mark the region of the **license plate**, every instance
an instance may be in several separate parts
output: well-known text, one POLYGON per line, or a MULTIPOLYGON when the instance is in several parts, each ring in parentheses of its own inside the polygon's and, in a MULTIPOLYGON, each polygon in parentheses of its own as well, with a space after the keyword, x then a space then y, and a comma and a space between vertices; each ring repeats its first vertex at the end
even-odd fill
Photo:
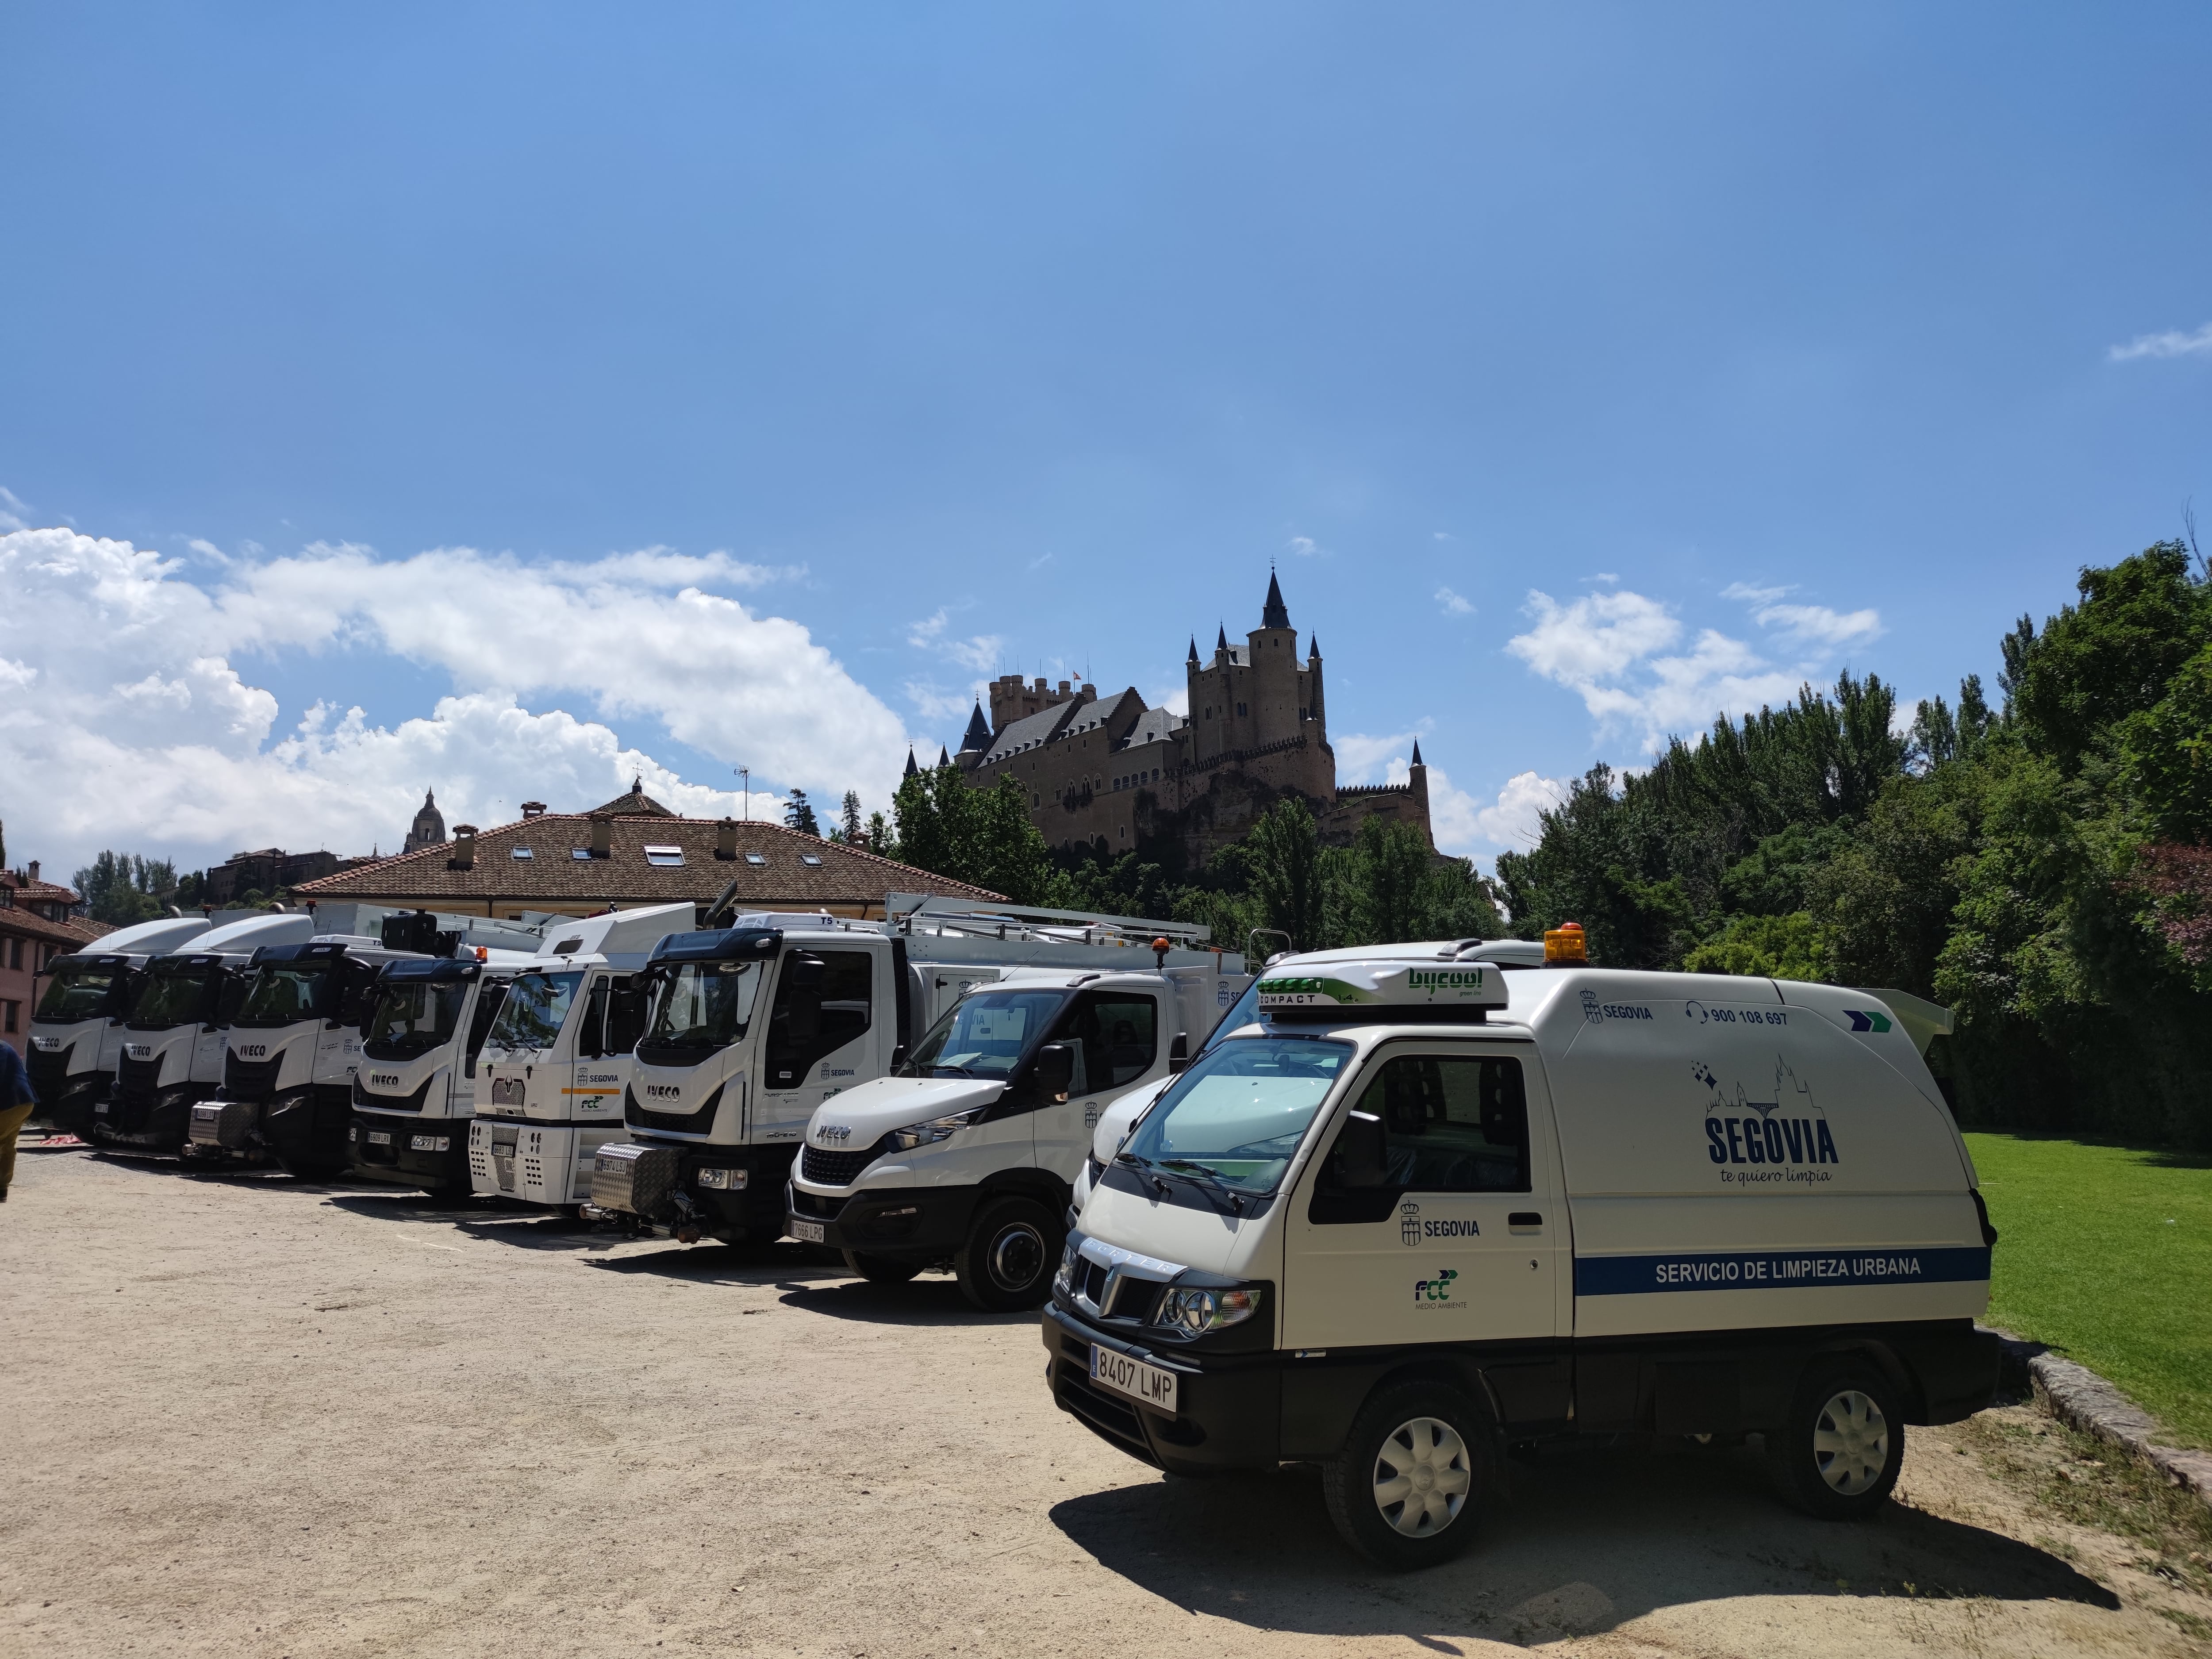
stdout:
POLYGON ((94 1110, 96 1115, 106 1115, 109 1110, 109 1102, 100 1101, 94 1103, 94 1110))
POLYGON ((792 1218, 789 1222, 789 1230, 793 1237, 801 1242, 821 1243, 825 1241, 825 1226, 823 1223, 792 1218))
POLYGON ((379 1146, 390 1146, 392 1142, 392 1134, 389 1132, 371 1130, 367 1138, 369 1144, 379 1146))
POLYGON ((1095 1382, 1166 1413, 1172 1414, 1177 1411, 1179 1378, 1171 1370, 1105 1349, 1093 1343, 1090 1354, 1090 1377, 1095 1382))

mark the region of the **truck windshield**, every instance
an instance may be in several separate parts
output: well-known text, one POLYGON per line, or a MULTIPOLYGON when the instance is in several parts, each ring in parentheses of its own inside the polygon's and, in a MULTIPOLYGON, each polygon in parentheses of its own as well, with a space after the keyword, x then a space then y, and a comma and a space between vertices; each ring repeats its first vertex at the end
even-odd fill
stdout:
POLYGON ((146 1030, 165 1030, 202 1020, 206 1005, 210 969, 203 965, 170 967, 156 962, 139 989, 129 1024, 131 1029, 146 1030))
POLYGON ((513 983, 484 1046, 501 1050, 541 1049, 552 1047, 557 1040, 576 991, 586 975, 580 971, 520 974, 513 983))
POLYGON ((318 1018, 318 1000, 336 958, 325 958, 311 962, 269 963, 256 969, 234 1024, 244 1028, 277 1027, 318 1018))
POLYGON ((450 1040, 457 1030, 466 987, 461 981, 386 980, 380 988, 381 994, 362 1051, 372 1059, 402 1060, 422 1054, 450 1040))
POLYGON ((1070 994, 1063 990, 976 992, 965 996, 929 1030, 900 1076, 920 1078, 949 1075, 1000 1079, 1009 1076, 1051 1024, 1070 994))
POLYGON ((214 1023, 219 1026, 228 1026, 236 1022, 252 980, 251 973, 240 969, 227 967, 222 970, 214 1023))
POLYGON ((687 962, 666 969, 641 1048, 721 1048, 744 1036, 751 1020, 762 980, 758 964, 753 962, 687 962))
POLYGON ((71 1022, 101 1017, 109 1012, 110 994, 123 970, 110 967, 64 964, 54 967, 52 978, 33 1017, 45 1021, 71 1022))
POLYGON ((1132 1135, 1121 1156, 1173 1170, 1196 1170, 1241 1191, 1261 1196, 1274 1192, 1322 1103, 1352 1055, 1352 1045, 1328 1040, 1267 1036, 1226 1041, 1191 1064, 1132 1135))

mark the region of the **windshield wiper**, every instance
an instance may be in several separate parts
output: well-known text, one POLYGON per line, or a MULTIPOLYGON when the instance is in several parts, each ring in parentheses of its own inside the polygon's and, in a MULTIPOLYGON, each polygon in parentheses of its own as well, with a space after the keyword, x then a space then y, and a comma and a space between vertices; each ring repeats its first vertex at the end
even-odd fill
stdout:
POLYGON ((1197 1184, 1218 1193, 1227 1200, 1233 1213, 1241 1216, 1243 1207, 1243 1194, 1224 1182, 1218 1172, 1205 1165, 1188 1159, 1176 1158, 1160 1161, 1158 1167, 1172 1170, 1197 1184))
POLYGON ((973 1079, 977 1075, 964 1066, 951 1064, 932 1062, 930 1069, 934 1074, 955 1073, 962 1077, 973 1079))

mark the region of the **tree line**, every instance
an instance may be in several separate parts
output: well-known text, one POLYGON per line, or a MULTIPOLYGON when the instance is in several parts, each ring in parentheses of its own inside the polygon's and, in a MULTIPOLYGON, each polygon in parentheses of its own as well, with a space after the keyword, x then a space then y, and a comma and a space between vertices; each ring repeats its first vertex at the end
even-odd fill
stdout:
POLYGON ((2212 1146, 2212 580, 2188 544, 2166 541, 2112 566, 2082 570, 2076 600, 2038 626, 2027 616, 2002 640, 1995 705, 1975 675, 1899 722, 1894 690, 1870 674, 1735 722, 1724 717, 1693 744, 1674 741, 1648 772, 1625 775, 1595 766, 1543 820, 1534 848, 1498 859, 1498 881, 1519 932, 1574 918, 1586 927, 1594 959, 1621 966, 1753 975, 1906 990, 1953 1008, 1958 1030, 1932 1056, 1963 1121, 2106 1133, 2170 1146, 2212 1146))

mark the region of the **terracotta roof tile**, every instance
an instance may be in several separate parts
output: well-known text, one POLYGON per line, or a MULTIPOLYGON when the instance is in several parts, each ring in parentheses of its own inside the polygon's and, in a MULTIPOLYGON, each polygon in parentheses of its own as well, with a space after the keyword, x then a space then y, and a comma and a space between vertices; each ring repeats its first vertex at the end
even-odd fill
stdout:
POLYGON ((714 856, 723 821, 671 817, 605 817, 594 814, 545 814, 483 830, 476 836, 472 868, 451 868, 456 844, 449 842, 297 885, 294 895, 319 901, 500 902, 524 908, 560 905, 709 901, 734 877, 740 908, 881 905, 894 890, 1004 903, 1003 895, 936 876, 867 852, 757 820, 734 823, 738 857, 726 863, 714 856), (574 857, 575 849, 589 849, 595 826, 608 830, 610 857, 574 857), (649 863, 647 846, 679 848, 681 863, 649 863))

